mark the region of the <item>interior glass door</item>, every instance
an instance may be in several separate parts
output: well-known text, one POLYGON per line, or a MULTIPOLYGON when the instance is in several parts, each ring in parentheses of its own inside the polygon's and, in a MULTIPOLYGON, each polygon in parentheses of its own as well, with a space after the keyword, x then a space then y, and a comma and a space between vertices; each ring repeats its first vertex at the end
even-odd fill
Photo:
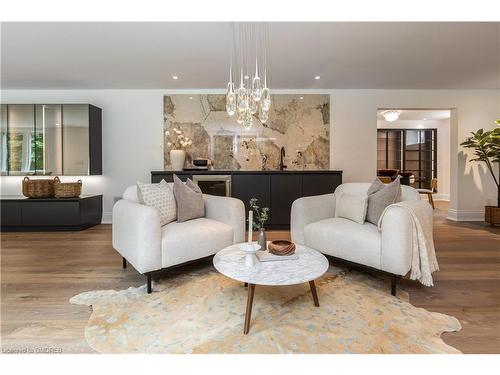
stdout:
POLYGON ((36 105, 35 111, 36 111, 35 135, 34 139, 35 143, 35 149, 36 161, 35 166, 37 175, 62 175, 62 106, 57 104, 55 105, 36 105))
POLYGON ((80 176, 89 174, 89 106, 78 104, 62 104, 63 130, 63 174, 66 175, 80 176))
POLYGON ((423 188, 430 189, 432 178, 437 178, 437 129, 379 129, 377 133, 377 169, 397 169, 403 172, 409 172, 413 174, 415 179, 413 186, 416 188, 423 188))
POLYGON ((7 122, 8 126, 7 143, 7 169, 9 175, 30 175, 35 174, 35 143, 34 139, 35 129, 35 116, 34 105, 30 104, 26 105, 7 105, 7 122))
POLYGON ((7 163, 8 157, 8 153, 7 140, 8 136, 7 115, 7 105, 3 103, 0 107, 0 175, 7 175, 8 173, 7 163))

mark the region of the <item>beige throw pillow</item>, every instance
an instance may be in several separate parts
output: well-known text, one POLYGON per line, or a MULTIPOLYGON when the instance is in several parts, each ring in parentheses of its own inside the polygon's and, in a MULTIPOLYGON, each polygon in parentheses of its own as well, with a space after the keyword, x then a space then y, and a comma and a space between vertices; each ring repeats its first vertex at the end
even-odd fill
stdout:
POLYGON ((177 205, 177 221, 182 222, 193 219, 199 218, 205 216, 205 210, 203 196, 200 188, 189 179, 184 183, 174 174, 174 186, 173 190, 177 205))
POLYGON ((387 185, 382 183, 382 187, 380 184, 380 180, 376 179, 372 184, 368 190, 368 205, 366 217, 366 221, 367 221, 378 226, 379 219, 386 207, 400 200, 401 192, 400 180, 399 177, 397 179, 387 185))
POLYGON ((344 193, 339 198, 337 206, 335 210, 335 217, 339 217, 351 220, 360 224, 364 223, 366 214, 367 206, 367 195, 355 195, 344 193))
POLYGON ((177 208, 175 198, 171 188, 170 188, 165 180, 163 180, 159 183, 153 184, 145 184, 137 181, 137 194, 139 203, 156 208, 159 214, 161 227, 162 226, 176 220, 177 208))

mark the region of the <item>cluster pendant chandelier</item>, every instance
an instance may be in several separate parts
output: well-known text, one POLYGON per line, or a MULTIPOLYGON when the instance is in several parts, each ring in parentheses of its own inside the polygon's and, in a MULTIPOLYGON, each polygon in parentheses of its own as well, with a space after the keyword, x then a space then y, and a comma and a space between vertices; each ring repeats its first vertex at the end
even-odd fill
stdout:
POLYGON ((227 85, 226 104, 226 111, 229 116, 237 116, 237 122, 243 125, 246 130, 250 129, 253 124, 253 118, 256 117, 263 123, 267 122, 271 101, 270 91, 267 85, 267 73, 268 40, 267 25, 263 24, 250 23, 232 24, 233 44, 230 60, 229 73, 229 81, 227 85), (235 70, 239 77, 239 87, 235 88, 235 83, 233 77, 235 70), (263 77, 259 76, 263 71, 263 77))

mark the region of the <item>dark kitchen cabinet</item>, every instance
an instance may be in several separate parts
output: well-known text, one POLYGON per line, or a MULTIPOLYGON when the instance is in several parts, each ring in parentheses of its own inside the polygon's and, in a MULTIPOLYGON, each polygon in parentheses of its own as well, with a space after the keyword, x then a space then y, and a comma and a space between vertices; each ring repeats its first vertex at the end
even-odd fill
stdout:
POLYGON ((290 217, 292 202, 303 196, 302 191, 302 182, 303 176, 299 174, 278 174, 276 175, 272 175, 271 180, 271 212, 270 225, 277 226, 288 226, 290 223, 290 217))
POLYGON ((303 175, 302 184, 302 196, 311 196, 324 194, 333 193, 337 186, 339 186, 342 182, 342 174, 332 174, 319 174, 303 175))
POLYGON ((248 211, 250 210, 249 201, 252 198, 257 198, 260 207, 271 207, 271 176, 267 174, 237 174, 232 176, 232 185, 231 189, 233 197, 237 198, 243 201, 245 205, 246 218, 248 219, 248 211))

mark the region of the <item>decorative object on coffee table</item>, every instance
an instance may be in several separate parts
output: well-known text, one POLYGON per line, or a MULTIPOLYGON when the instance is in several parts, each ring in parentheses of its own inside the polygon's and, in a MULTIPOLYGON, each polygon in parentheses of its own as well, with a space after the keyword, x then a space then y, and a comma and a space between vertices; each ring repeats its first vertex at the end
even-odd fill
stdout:
POLYGON ((274 241, 273 241, 268 244, 268 248, 269 252, 275 255, 282 256, 291 255, 295 253, 295 251, 296 247, 294 243, 286 240, 276 240, 274 241))
POLYGON ((76 182, 62 183, 58 177, 55 177, 54 182, 55 180, 54 187, 54 196, 57 198, 75 198, 80 196, 82 191, 82 180, 80 179, 76 182))
POLYGON ((165 131, 165 135, 167 139, 166 142, 167 147, 171 148, 170 153, 170 158, 172 170, 177 171, 183 169, 186 157, 186 151, 183 149, 193 144, 192 143, 192 140, 184 135, 182 131, 178 128, 174 127, 171 132, 170 130, 165 131))
POLYGON ((460 144, 466 148, 474 149, 474 158, 470 159, 470 161, 476 161, 485 163, 492 177, 497 188, 497 206, 485 206, 485 221, 492 225, 500 224, 500 178, 497 179, 493 169, 493 163, 497 163, 500 171, 500 119, 494 122, 498 125, 495 129, 488 131, 480 129, 476 132, 471 132, 472 136, 468 138, 460 144))
POLYGON ((31 179, 28 177, 24 177, 22 184, 22 191, 23 195, 29 198, 49 198, 54 197, 54 185, 58 177, 51 179, 31 179))
POLYGON ((260 208, 258 204, 258 198, 251 198, 249 202, 251 211, 255 213, 255 219, 253 222, 253 228, 259 230, 258 244, 260 245, 262 250, 267 250, 267 240, 264 225, 269 219, 269 208, 267 207, 260 208))
POLYGON ((325 256, 319 252, 303 245, 297 245, 296 252, 298 259, 275 262, 258 262, 255 266, 250 268, 245 265, 245 255, 241 250, 241 244, 236 244, 225 248, 217 252, 213 260, 214 266, 218 272, 232 279, 248 284, 248 293, 244 329, 243 333, 248 335, 250 323, 254 293, 256 285, 278 286, 293 285, 305 283, 309 283, 315 307, 319 307, 319 301, 314 280, 325 274, 329 267, 329 263, 325 256))
POLYGON ((241 251, 245 253, 245 265, 248 267, 254 267, 257 263, 259 261, 257 257, 256 258, 256 253, 261 249, 260 245, 252 243, 242 243, 237 245, 241 251))

